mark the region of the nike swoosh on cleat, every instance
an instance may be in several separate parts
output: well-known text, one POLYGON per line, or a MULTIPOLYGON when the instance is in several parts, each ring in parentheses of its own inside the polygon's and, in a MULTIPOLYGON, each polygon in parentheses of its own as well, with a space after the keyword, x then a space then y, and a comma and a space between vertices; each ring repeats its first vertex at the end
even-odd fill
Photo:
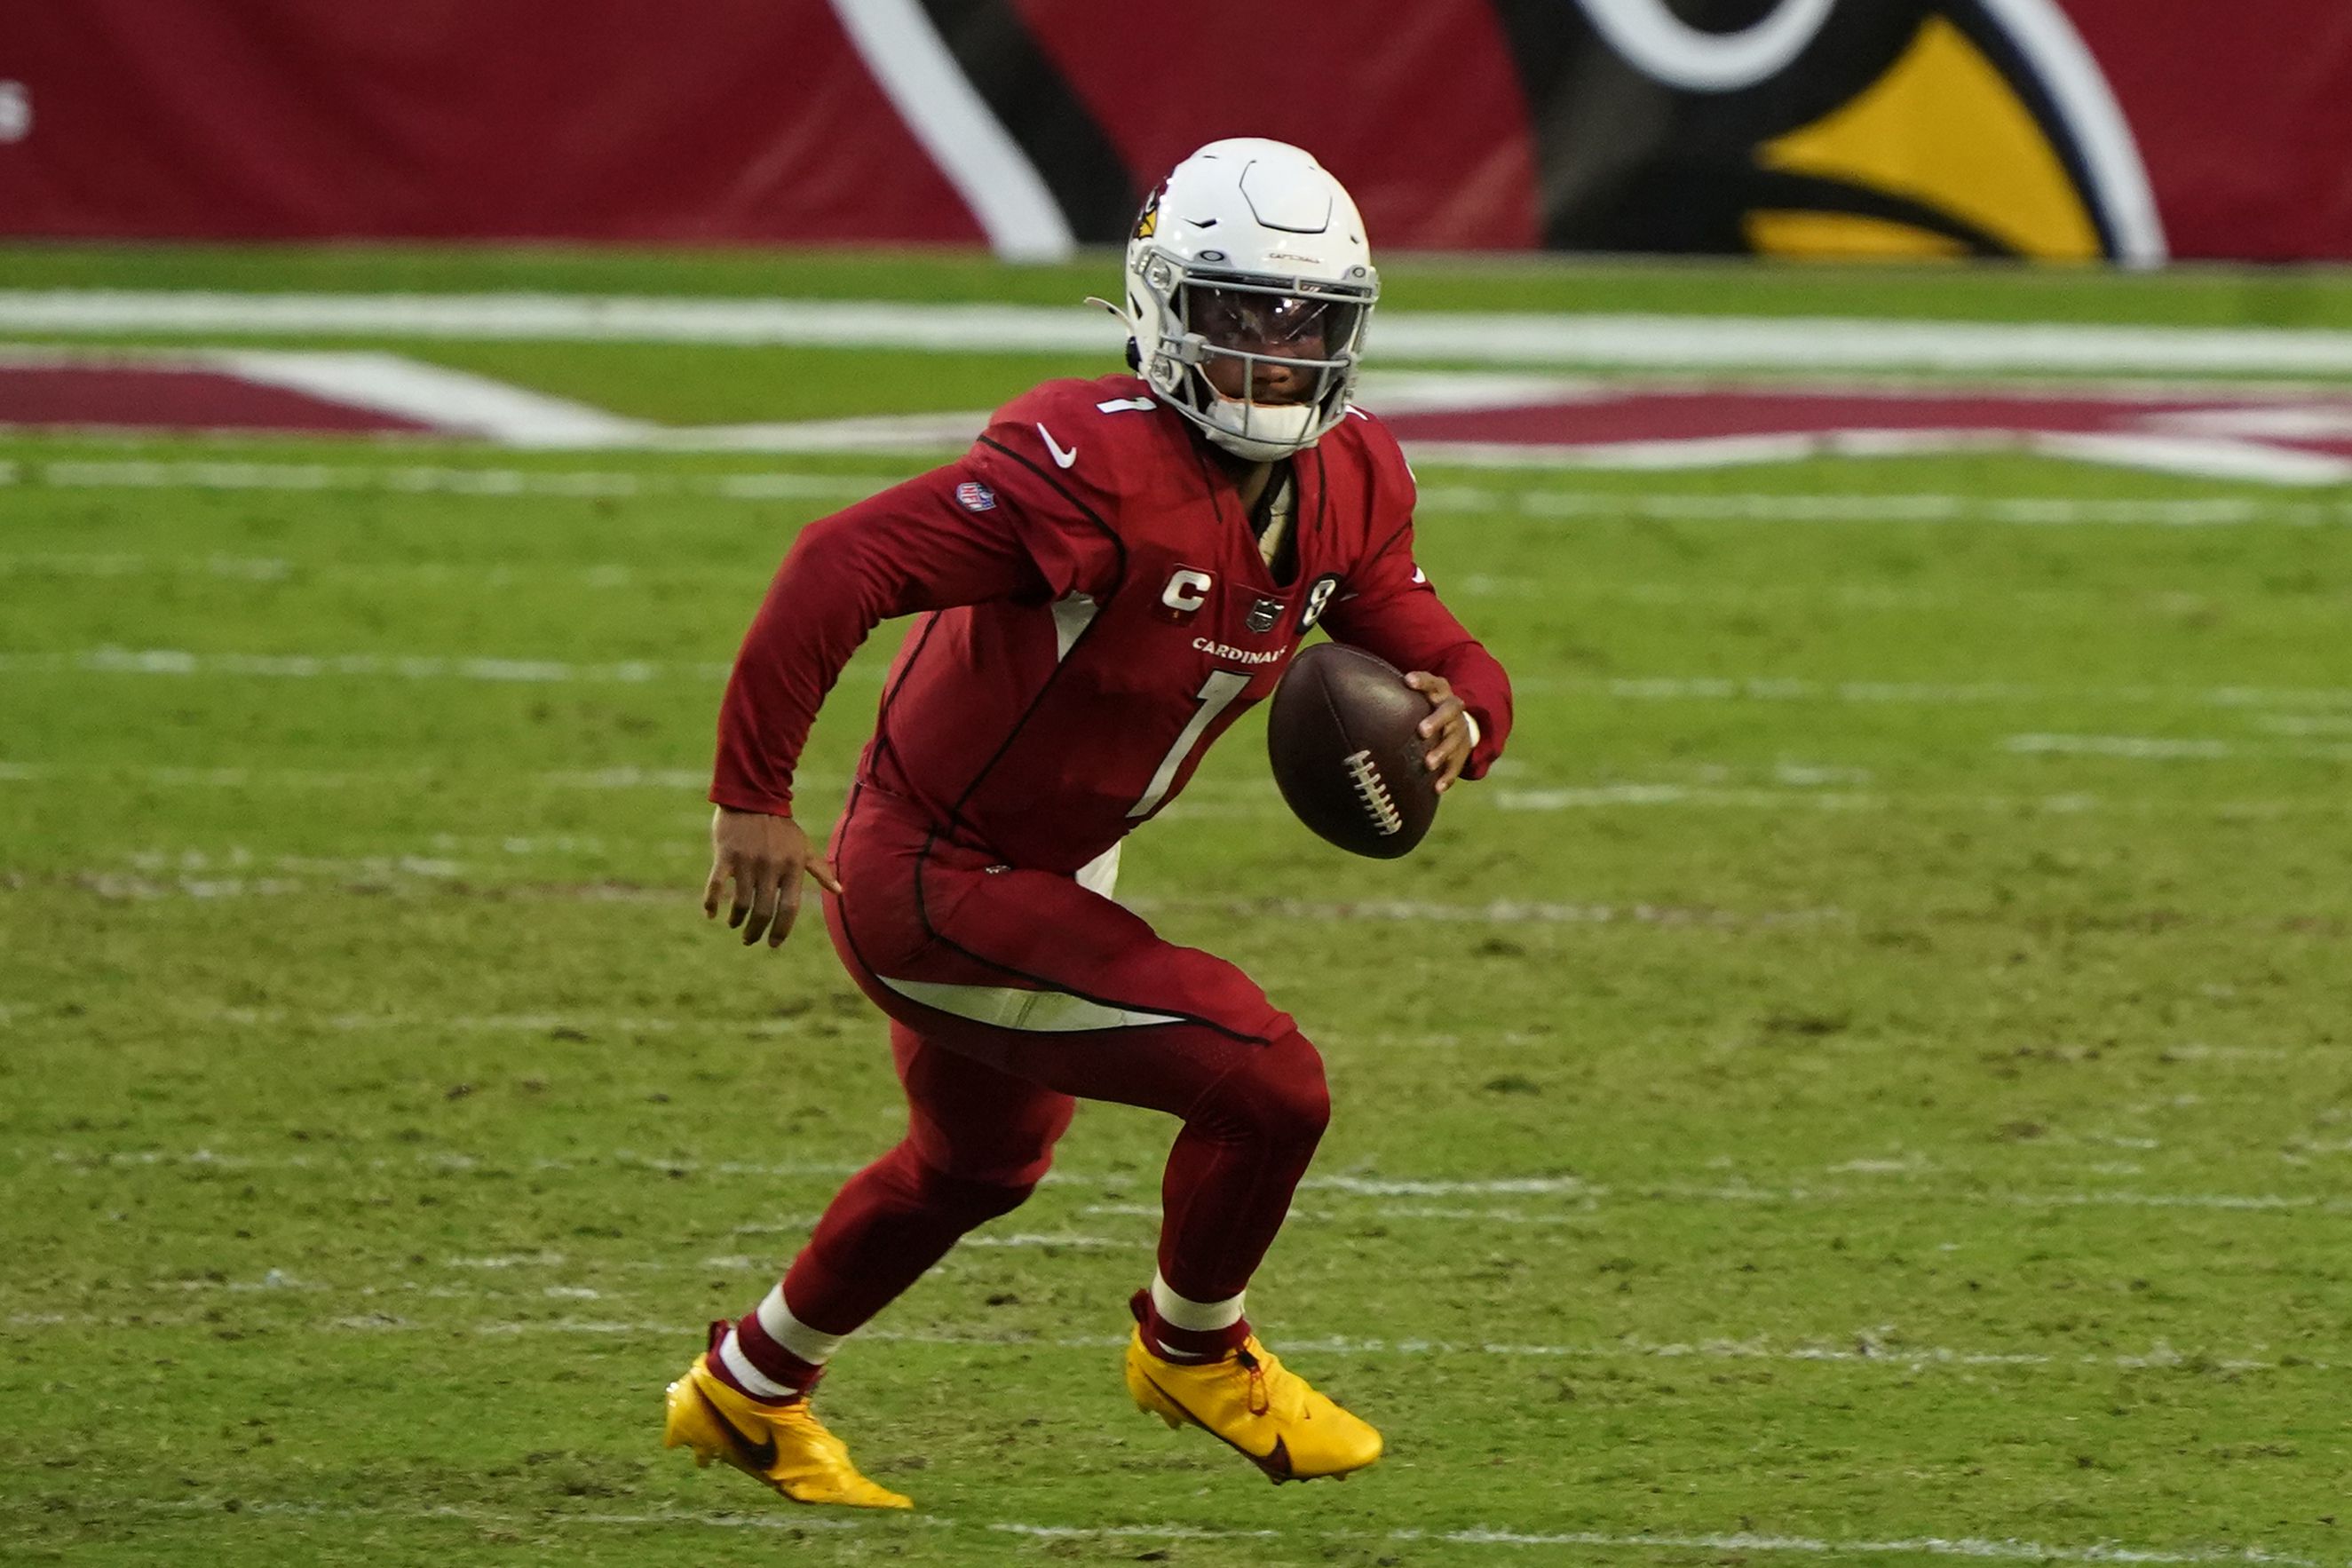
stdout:
POLYGON ((1043 438, 1055 462, 1060 468, 1069 469, 1077 458, 1077 449, 1074 447, 1066 450, 1060 447, 1041 422, 1036 422, 1035 427, 1043 438))
POLYGON ((1202 1421, 1180 1399, 1146 1372, 1139 1373, 1145 1382, 1160 1394, 1192 1424, 1223 1443, 1264 1471, 1276 1485, 1297 1479, 1286 1448, 1286 1440, 1278 1436, 1273 1448, 1264 1457, 1255 1455, 1202 1421))
POLYGON ((714 1418, 738 1452, 740 1465, 763 1477, 777 1462, 778 1451, 772 1437, 764 1437, 755 1443, 739 1429, 706 1394, 697 1386, 693 1391, 714 1418))
POLYGON ((1276 1443, 1267 1456, 1253 1460, 1274 1484, 1278 1485, 1297 1479, 1287 1451, 1286 1439, 1277 1436, 1276 1443))

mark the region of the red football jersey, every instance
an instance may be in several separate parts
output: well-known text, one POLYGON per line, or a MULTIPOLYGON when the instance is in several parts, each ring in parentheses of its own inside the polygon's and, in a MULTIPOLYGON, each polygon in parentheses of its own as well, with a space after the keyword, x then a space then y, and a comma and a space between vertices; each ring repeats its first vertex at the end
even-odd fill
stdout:
POLYGON ((1302 639, 1317 626, 1402 668, 1444 674, 1481 727, 1468 777, 1492 763, 1508 731, 1511 696, 1503 671, 1440 602, 1412 558, 1412 479, 1393 440, 1373 417, 1357 411, 1295 459, 1295 569, 1278 582, 1264 561, 1230 473, 1191 426, 1132 376, 1047 383, 1004 406, 967 456, 804 530, 745 643, 724 707, 715 801, 744 810, 782 811, 790 800, 790 772, 818 700, 865 633, 884 616, 920 611, 891 669, 860 779, 916 803, 947 832, 1013 865, 1075 872, 1176 797, 1215 738, 1273 689, 1302 639))

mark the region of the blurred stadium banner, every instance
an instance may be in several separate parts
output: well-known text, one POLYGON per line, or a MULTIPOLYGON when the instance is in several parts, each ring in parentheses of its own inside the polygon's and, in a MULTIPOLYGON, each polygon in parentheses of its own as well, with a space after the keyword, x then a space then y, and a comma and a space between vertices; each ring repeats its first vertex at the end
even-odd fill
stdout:
POLYGON ((1286 6, 1211 0, 1157 14, 1087 0, 78 0, 16 8, 0 48, 0 233, 56 237, 550 239, 642 242, 982 244, 1027 260, 1123 239, 1148 184, 1200 142, 1261 133, 1307 144, 1350 184, 1383 248, 2090 258, 2352 258, 2352 6, 2332 0, 1322 0, 1286 6))

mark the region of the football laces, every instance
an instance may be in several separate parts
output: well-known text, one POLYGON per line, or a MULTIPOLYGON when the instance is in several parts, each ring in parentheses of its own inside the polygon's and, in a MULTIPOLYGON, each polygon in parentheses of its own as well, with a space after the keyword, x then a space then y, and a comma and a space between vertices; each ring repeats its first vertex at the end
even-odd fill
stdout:
POLYGON ((1381 772, 1368 750, 1359 750, 1343 760, 1353 787, 1378 831, 1384 837, 1403 831, 1404 820, 1381 772))

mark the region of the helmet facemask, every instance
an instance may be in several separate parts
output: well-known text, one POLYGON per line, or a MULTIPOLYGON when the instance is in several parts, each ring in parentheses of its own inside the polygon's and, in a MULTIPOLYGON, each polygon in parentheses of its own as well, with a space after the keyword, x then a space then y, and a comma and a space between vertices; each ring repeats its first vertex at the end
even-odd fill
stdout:
POLYGON ((1274 461, 1311 446, 1345 416, 1360 357, 1368 318, 1379 289, 1368 267, 1362 280, 1345 283, 1190 268, 1172 257, 1146 251, 1130 270, 1130 310, 1137 322, 1153 322, 1160 330, 1137 334, 1150 346, 1140 371, 1167 401, 1220 447, 1252 461, 1274 461))

